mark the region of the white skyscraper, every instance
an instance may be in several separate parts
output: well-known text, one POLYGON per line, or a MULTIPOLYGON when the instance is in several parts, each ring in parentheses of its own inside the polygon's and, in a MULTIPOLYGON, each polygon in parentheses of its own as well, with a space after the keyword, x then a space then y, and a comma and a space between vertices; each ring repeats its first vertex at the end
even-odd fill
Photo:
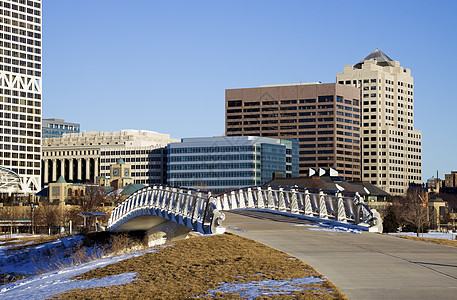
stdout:
POLYGON ((410 183, 422 183, 421 166, 421 132, 414 129, 413 98, 413 78, 411 74, 411 70, 401 67, 399 61, 394 61, 378 49, 355 65, 344 66, 344 72, 336 74, 338 83, 357 87, 361 89, 361 98, 362 117, 361 124, 362 180, 370 182, 385 190, 393 195, 401 195, 405 193, 410 183))
POLYGON ((13 171, 20 176, 20 192, 25 194, 39 190, 41 186, 40 180, 41 144, 42 88, 41 75, 42 42, 41 29, 41 0, 2 0, 0 4, 0 166, 13 171))

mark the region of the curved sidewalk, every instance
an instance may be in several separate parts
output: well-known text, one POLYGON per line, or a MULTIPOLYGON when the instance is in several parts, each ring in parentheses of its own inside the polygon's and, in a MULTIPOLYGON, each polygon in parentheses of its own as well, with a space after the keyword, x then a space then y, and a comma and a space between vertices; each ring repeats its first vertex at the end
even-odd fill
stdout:
POLYGON ((326 232, 314 227, 310 227, 311 223, 307 221, 263 212, 243 211, 226 213, 224 224, 229 232, 255 240, 294 256, 311 265, 335 284, 351 299, 457 299, 457 248, 410 240, 385 235, 364 232, 360 234, 341 232, 326 232))

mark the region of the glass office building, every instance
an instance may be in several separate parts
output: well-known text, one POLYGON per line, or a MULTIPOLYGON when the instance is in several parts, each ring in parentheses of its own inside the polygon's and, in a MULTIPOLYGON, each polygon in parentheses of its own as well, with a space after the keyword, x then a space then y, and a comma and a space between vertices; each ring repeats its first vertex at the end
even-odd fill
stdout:
POLYGON ((251 136, 235 137, 183 138, 181 143, 173 143, 168 145, 167 154, 167 178, 168 184, 174 186, 198 188, 209 190, 216 193, 235 188, 260 185, 272 180, 274 176, 293 177, 298 176, 298 140, 284 140, 251 136))

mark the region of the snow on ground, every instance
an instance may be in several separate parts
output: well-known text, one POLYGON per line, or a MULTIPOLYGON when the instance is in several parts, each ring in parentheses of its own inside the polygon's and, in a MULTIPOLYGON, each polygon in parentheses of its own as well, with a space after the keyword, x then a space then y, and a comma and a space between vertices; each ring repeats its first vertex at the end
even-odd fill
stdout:
MULTIPOLYGON (((429 232, 427 233, 421 233, 420 232, 419 237, 428 238, 443 239, 456 240, 457 234, 457 233, 447 232, 429 232)), ((417 233, 411 232, 398 232, 394 233, 388 233, 391 235, 403 235, 408 236, 417 237, 417 233)))
MULTIPOLYGON (((311 287, 304 287, 301 285, 306 285, 318 283, 322 283, 323 279, 312 276, 307 276, 309 277, 284 280, 272 280, 252 281, 248 283, 222 283, 218 289, 213 290, 209 290, 207 296, 215 296, 217 292, 239 294, 240 298, 255 299, 253 298, 269 295, 290 294, 291 292, 311 289, 311 287)), ((312 288, 318 292, 319 288, 312 288)))
POLYGON ((297 224, 293 226, 304 227, 309 227, 308 229, 313 231, 332 232, 344 232, 348 233, 361 234, 360 230, 353 229, 340 226, 335 226, 324 224, 297 224))
MULTIPOLYGON (((17 246, 17 244, 13 246, 0 246, 0 273, 12 273, 20 275, 32 275, 38 272, 52 270, 62 266, 72 265, 73 259, 71 255, 73 252, 72 248, 82 241, 83 237, 80 235, 76 235, 63 238, 40 245, 27 247, 20 250, 10 250, 8 249, 17 246)), ((97 257, 101 256, 103 252, 101 249, 93 248, 85 248, 86 253, 86 257, 97 257)))
POLYGON ((62 293, 71 289, 81 288, 82 289, 114 285, 129 283, 135 279, 137 273, 125 273, 104 278, 79 281, 75 280, 69 280, 69 278, 77 276, 94 269, 116 263, 129 258, 140 256, 148 252, 157 251, 153 249, 147 249, 149 250, 131 252, 117 256, 95 260, 75 266, 65 268, 45 273, 11 283, 6 285, 0 286, 0 299, 4 300, 9 299, 45 299, 55 294, 62 293))
POLYGON ((0 239, 13 239, 29 237, 39 237, 44 235, 40 235, 24 234, 2 234, 4 235, 0 235, 0 239))

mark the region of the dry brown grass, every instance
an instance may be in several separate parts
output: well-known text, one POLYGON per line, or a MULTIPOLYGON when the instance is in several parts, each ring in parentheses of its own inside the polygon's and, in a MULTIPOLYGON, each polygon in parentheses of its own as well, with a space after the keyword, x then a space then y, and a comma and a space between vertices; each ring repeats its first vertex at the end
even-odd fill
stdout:
POLYGON ((414 237, 410 236, 394 235, 394 236, 407 239, 413 240, 426 242, 430 242, 442 245, 457 247, 457 240, 440 239, 434 238, 430 238, 414 237))
MULTIPOLYGON (((231 283, 236 281, 242 283, 267 279, 282 280, 292 278, 301 278, 309 276, 323 277, 310 266, 282 252, 275 250, 257 242, 230 234, 205 237, 197 237, 175 242, 174 246, 167 247, 156 253, 149 253, 142 256, 126 260, 101 268, 90 271, 76 278, 82 280, 105 277, 128 272, 135 272, 139 275, 136 280, 127 284, 116 286, 83 290, 74 290, 54 297, 61 299, 189 299, 200 295, 204 299, 238 299, 238 295, 228 294, 218 294, 214 297, 204 296, 209 289, 217 289, 221 282, 231 283)), ((296 299, 346 299, 343 293, 332 283, 324 278, 323 284, 317 284, 311 285, 318 290, 297 291, 292 293, 296 299)), ((293 297, 289 294, 267 297, 261 297, 261 299, 288 299, 293 297)))

